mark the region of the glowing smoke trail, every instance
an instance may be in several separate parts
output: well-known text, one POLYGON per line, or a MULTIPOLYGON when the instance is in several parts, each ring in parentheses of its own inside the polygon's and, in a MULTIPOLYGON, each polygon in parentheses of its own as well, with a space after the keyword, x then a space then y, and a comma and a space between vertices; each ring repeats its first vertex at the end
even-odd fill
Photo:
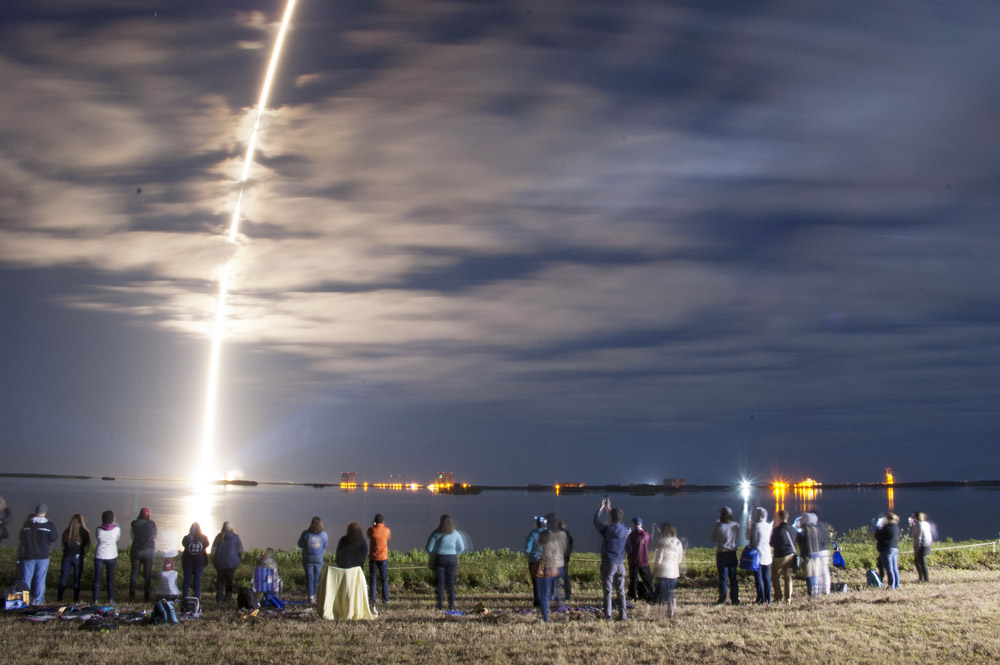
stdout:
MULTIPOLYGON (((219 292, 212 338, 207 384, 205 409, 199 463, 196 468, 196 480, 204 481, 212 478, 213 455, 214 449, 219 378, 222 344, 225 334, 227 296, 233 264, 237 260, 235 256, 226 263, 219 280, 219 292)), ((248 145, 241 179, 240 190, 230 223, 228 241, 236 245, 241 215, 241 208, 244 191, 253 160, 260 121, 267 104, 268 97, 296 0, 288 0, 266 73, 257 108, 257 116, 248 145)))

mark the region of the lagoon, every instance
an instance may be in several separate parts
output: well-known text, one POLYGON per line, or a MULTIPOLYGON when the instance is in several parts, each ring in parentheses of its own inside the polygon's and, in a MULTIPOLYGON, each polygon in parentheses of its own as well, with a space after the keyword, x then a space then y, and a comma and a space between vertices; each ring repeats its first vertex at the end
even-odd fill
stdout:
MULTIPOLYGON (((183 482, 129 480, 112 481, 20 478, 0 478, 0 495, 5 497, 14 514, 12 527, 16 527, 40 501, 49 505, 49 516, 61 531, 73 513, 80 512, 93 530, 103 510, 112 509, 123 528, 121 547, 127 546, 129 524, 143 506, 149 507, 159 529, 158 550, 179 542, 192 521, 199 521, 211 539, 226 519, 232 522, 247 548, 292 549, 313 515, 322 517, 333 547, 349 521, 358 521, 365 529, 375 514, 381 511, 393 533, 391 547, 401 550, 422 548, 442 513, 452 514, 457 526, 470 537, 472 548, 519 549, 533 526, 532 516, 556 511, 574 536, 576 551, 597 551, 599 541, 590 521, 602 498, 594 494, 486 490, 476 495, 451 495, 397 490, 321 488, 300 485, 218 486, 197 487, 183 482)), ((813 509, 839 532, 866 525, 890 507, 903 517, 922 509, 937 526, 939 539, 995 539, 1000 528, 1000 494, 996 488, 960 488, 834 489, 794 492, 778 497, 769 489, 753 489, 745 502, 738 489, 650 495, 611 494, 613 504, 623 509, 627 519, 639 515, 649 529, 654 522, 672 521, 691 546, 710 546, 707 536, 721 506, 730 505, 738 516, 760 504, 771 514, 781 505, 794 515, 813 509)), ((16 539, 17 528, 8 529, 16 539)))

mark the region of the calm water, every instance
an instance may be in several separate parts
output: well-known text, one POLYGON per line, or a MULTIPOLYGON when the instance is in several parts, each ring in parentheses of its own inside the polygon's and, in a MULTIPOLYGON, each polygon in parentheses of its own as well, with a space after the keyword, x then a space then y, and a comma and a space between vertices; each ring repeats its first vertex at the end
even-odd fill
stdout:
MULTIPOLYGON (((15 526, 41 501, 49 505, 49 516, 61 531, 73 513, 81 512, 91 530, 99 524, 102 510, 112 509, 123 526, 123 547, 128 539, 128 524, 144 505, 150 508, 159 529, 158 548, 178 542, 192 521, 199 521, 207 535, 216 534, 223 520, 231 520, 246 546, 292 549, 313 515, 321 516, 334 544, 350 521, 359 521, 365 528, 377 512, 383 513, 393 534, 392 548, 404 550, 422 547, 443 512, 452 515, 458 527, 471 537, 473 548, 520 548, 532 526, 533 515, 557 511, 574 536, 577 550, 597 550, 597 536, 590 523, 601 496, 495 491, 473 496, 434 495, 427 491, 415 492, 274 486, 211 488, 199 491, 184 483, 125 481, 13 479, 0 477, 0 491, 14 512, 15 526)), ((996 490, 964 489, 895 489, 891 498, 894 511, 903 516, 922 509, 937 526, 940 539, 997 538, 1000 527, 1000 495, 996 490)), ((622 508, 628 518, 639 515, 648 527, 654 522, 672 521, 692 546, 709 546, 707 536, 722 504, 731 506, 739 517, 743 510, 762 504, 772 515, 779 500, 768 490, 754 490, 746 504, 736 490, 730 492, 693 492, 678 496, 650 496, 612 495, 613 504, 622 508)), ((784 508, 796 515, 807 509, 818 509, 823 519, 841 531, 864 525, 889 507, 890 497, 885 489, 838 489, 807 495, 788 493, 783 500, 784 508)))

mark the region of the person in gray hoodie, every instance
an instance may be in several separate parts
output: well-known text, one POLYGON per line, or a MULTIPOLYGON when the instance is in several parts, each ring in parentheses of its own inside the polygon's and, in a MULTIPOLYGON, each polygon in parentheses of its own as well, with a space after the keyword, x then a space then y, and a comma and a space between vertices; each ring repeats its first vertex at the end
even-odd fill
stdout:
POLYGON ((155 522, 151 521, 149 508, 142 507, 137 518, 131 522, 132 541, 130 550, 131 568, 131 574, 129 590, 129 601, 134 602, 136 586, 140 573, 142 571, 144 584, 144 600, 149 602, 151 593, 151 579, 157 529, 155 522))

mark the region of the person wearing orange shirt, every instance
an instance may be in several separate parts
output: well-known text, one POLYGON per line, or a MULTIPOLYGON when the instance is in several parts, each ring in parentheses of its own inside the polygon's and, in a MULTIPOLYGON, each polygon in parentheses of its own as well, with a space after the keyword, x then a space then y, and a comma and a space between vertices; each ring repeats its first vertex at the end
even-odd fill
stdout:
POLYGON ((369 601, 371 606, 375 607, 376 597, 376 581, 379 580, 381 584, 383 605, 389 601, 387 581, 388 561, 388 542, 391 537, 391 530, 384 525, 384 516, 380 513, 375 515, 372 526, 367 530, 367 535, 370 541, 369 556, 369 601))

